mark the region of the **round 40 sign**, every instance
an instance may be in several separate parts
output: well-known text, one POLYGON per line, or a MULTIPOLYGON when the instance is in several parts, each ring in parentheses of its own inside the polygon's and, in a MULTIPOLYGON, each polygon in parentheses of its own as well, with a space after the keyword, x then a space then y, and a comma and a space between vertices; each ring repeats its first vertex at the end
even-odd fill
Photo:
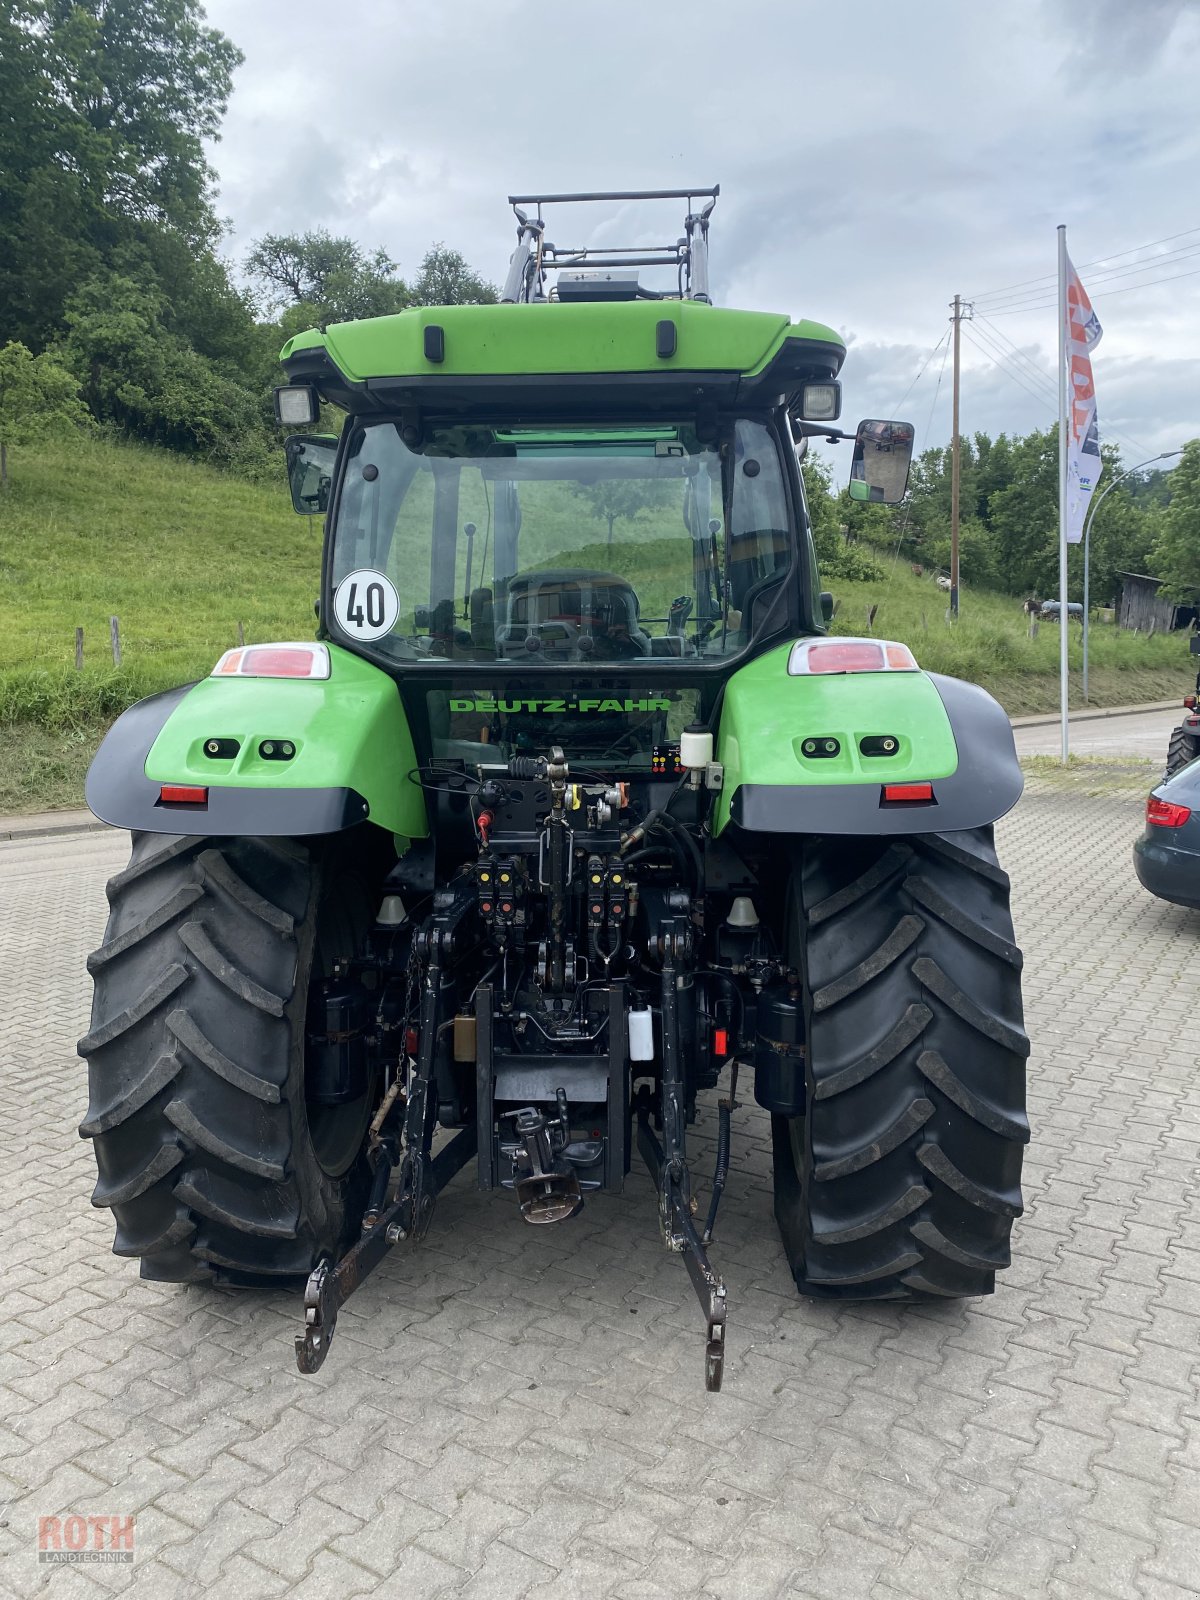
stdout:
POLYGON ((333 606, 335 616, 341 628, 355 639, 368 642, 379 639, 392 631, 399 613, 399 598, 395 587, 386 575, 371 569, 358 569, 345 576, 336 589, 333 606))

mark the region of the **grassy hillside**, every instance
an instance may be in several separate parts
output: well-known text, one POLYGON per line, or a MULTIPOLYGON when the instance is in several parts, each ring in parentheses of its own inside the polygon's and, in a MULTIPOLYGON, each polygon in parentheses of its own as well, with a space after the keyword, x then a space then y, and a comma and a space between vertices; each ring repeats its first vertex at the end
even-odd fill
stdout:
POLYGON ((8 600, 0 681, 0 722, 34 720, 54 727, 113 715, 135 696, 206 673, 222 651, 235 643, 239 620, 248 640, 312 635, 320 562, 320 519, 295 516, 282 478, 276 489, 247 483, 165 451, 79 438, 64 446, 14 451, 9 486, 0 499, 0 574, 8 600), (119 616, 124 669, 114 672, 109 642, 109 619, 119 616), (85 671, 74 671, 75 627, 85 628, 85 671))
MULTIPOLYGON (((0 812, 78 803, 86 763, 107 722, 136 697, 203 675, 236 639, 239 621, 248 641, 311 636, 320 569, 320 520, 294 516, 281 472, 278 486, 255 486, 167 452, 79 437, 69 443, 12 452, 10 485, 0 497, 0 573, 7 602, 0 666, 0 812), (124 666, 114 670, 109 643, 109 619, 120 617, 124 666), (85 632, 85 671, 74 671, 75 627, 85 632)), ((1057 707, 1058 628, 1044 623, 1033 641, 1016 599, 964 590, 960 623, 947 626, 945 594, 900 564, 877 583, 837 583, 837 631, 867 632, 867 610, 877 606, 872 632, 910 642, 923 666, 982 682, 1014 714, 1057 707)), ((1185 692, 1191 682, 1186 641, 1179 636, 1144 639, 1099 625, 1092 630, 1092 701, 1104 705, 1162 698, 1185 692)), ((651 607, 679 589, 679 579, 652 559, 642 598, 651 607)), ((1078 699, 1079 630, 1071 628, 1073 699, 1078 699)), ((635 522, 617 527, 616 543, 640 542, 635 522)), ((584 508, 564 502, 564 513, 578 519, 584 508)), ((597 545, 597 565, 607 565, 611 553, 597 545)))
MULTIPOLYGON (((1041 622, 1033 639, 1017 597, 965 588, 960 593, 960 619, 953 627, 947 622, 948 595, 937 587, 932 575, 917 579, 906 564, 883 560, 884 579, 873 582, 831 581, 837 605, 833 631, 845 634, 873 633, 909 643, 923 667, 982 684, 1014 715, 1059 709, 1059 625, 1041 622), (873 624, 868 624, 868 611, 876 606, 873 624)), ((1098 706, 1120 705, 1181 696, 1194 685, 1196 667, 1183 633, 1146 637, 1093 620, 1089 640, 1089 703, 1098 706)), ((1071 705, 1082 706, 1082 630, 1076 623, 1068 626, 1071 705)))

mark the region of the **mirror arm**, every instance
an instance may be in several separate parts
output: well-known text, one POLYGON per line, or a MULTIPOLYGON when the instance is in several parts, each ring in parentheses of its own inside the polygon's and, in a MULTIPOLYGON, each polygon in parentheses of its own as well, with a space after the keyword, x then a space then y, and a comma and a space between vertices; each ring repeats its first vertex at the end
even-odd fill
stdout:
POLYGON ((793 429, 798 436, 823 438, 831 443, 856 439, 856 433, 849 433, 835 427, 824 424, 793 419, 793 429))

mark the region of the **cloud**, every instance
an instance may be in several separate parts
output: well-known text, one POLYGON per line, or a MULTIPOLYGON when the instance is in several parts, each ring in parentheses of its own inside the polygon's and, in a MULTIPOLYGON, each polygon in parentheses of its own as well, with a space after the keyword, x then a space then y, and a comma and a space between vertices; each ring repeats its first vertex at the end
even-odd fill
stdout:
MULTIPOLYGON (((245 51, 215 163, 234 259, 261 233, 323 227, 384 248, 410 273, 432 241, 442 239, 499 282, 514 240, 509 191, 722 183, 712 234, 712 277, 717 300, 829 322, 853 345, 845 374, 848 413, 886 415, 944 330, 955 291, 978 298, 979 309, 1050 376, 1055 356, 1055 225, 1066 222, 1071 253, 1094 290, 1107 335, 1096 362, 1102 419, 1149 446, 1198 421, 1175 364, 1200 357, 1200 276, 1140 288, 1171 269, 1156 246, 1145 274, 1104 278, 1141 257, 1128 251, 1194 224, 1173 266, 1200 268, 1200 217, 1180 211, 1200 165, 1196 86, 1200 72, 1200 6, 1180 0, 1098 0, 1073 8, 1054 0, 1009 0, 1002 8, 929 0, 916 9, 864 0, 854 8, 744 0, 735 13, 713 0, 639 9, 634 32, 625 13, 548 12, 533 0, 460 0, 454 7, 402 7, 357 0, 331 15, 326 0, 206 0, 209 18, 245 51)), ((1042 403, 1016 382, 1011 352, 997 361, 964 343, 966 425, 1020 431, 1046 422, 1042 403)), ((564 244, 678 237, 683 205, 550 212, 551 232, 564 244)), ((905 403, 935 443, 949 433, 948 377, 934 403, 937 360, 905 403)))

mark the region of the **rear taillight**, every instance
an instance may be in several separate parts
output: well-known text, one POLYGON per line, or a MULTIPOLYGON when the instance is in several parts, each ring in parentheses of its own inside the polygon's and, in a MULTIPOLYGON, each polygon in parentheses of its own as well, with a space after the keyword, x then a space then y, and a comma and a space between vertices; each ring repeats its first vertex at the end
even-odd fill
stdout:
POLYGON ((1192 815, 1191 808, 1177 803, 1164 800, 1152 795, 1147 801, 1146 812, 1146 823, 1158 826, 1176 828, 1186 823, 1192 815))
POLYGON ((793 647, 788 660, 788 675, 815 675, 919 670, 909 647, 901 643, 869 638, 822 638, 798 641, 793 647))
POLYGON ((302 643, 286 642, 243 647, 228 651, 218 660, 211 676, 238 676, 327 680, 330 676, 330 658, 327 646, 321 643, 302 643))

